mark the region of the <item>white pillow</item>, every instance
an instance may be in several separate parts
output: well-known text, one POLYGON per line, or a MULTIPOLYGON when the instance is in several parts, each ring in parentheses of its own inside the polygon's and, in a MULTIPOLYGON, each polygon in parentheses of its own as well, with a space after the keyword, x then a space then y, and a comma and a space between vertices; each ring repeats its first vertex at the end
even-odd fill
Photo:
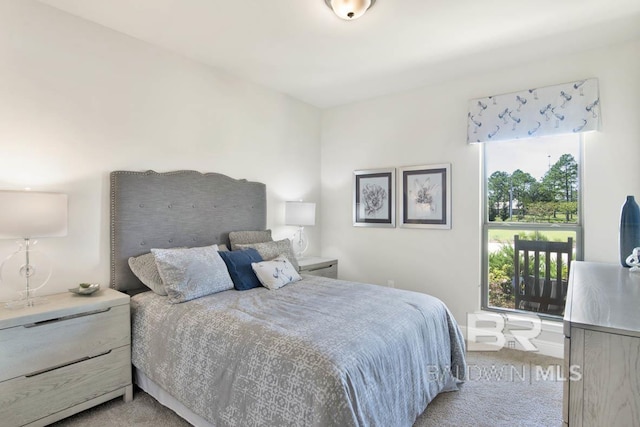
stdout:
POLYGON ((157 268, 171 303, 179 303, 233 288, 233 283, 226 266, 219 254, 217 245, 184 249, 150 249, 154 256, 157 268))
POLYGON ((265 261, 251 264, 253 269, 262 285, 272 290, 280 288, 288 284, 289 283, 301 280, 301 277, 291 263, 286 257, 281 255, 269 261, 265 261))

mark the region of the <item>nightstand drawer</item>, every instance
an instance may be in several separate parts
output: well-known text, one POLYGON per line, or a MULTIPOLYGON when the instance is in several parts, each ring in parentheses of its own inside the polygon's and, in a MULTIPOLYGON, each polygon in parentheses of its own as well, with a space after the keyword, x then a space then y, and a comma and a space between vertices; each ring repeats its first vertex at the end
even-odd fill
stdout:
POLYGON ((2 425, 19 426, 33 422, 104 394, 124 387, 130 384, 130 346, 126 345, 102 355, 28 377, 24 376, 0 383, 0 418, 2 425))
POLYGON ((60 366, 85 357, 91 357, 104 353, 109 350, 130 344, 130 329, 129 304, 63 317, 53 318, 30 324, 0 330, 0 381, 31 374, 53 367, 60 366))
POLYGON ((301 271, 302 274, 305 274, 325 277, 330 278, 337 278, 337 263, 330 265, 301 271))

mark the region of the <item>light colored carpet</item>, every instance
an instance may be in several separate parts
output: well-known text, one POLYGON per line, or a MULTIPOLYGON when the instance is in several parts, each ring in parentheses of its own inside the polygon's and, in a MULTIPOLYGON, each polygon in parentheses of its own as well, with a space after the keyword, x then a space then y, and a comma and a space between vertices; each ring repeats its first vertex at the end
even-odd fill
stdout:
MULTIPOLYGON (((440 394, 429 405, 426 410, 417 420, 414 427, 459 427, 536 426, 560 427, 562 423, 562 382, 555 378, 536 375, 538 365, 545 373, 549 367, 557 374, 557 367, 562 365, 562 360, 519 351, 504 349, 498 352, 467 352, 469 381, 460 386, 460 391, 440 394)), ((135 389, 133 402, 126 405, 121 398, 115 399, 54 424, 57 427, 126 427, 130 426, 169 427, 191 426, 170 410, 164 407, 143 391, 135 389)))
POLYGON ((503 349, 498 352, 467 352, 469 380, 460 386, 460 390, 456 392, 442 393, 431 402, 425 411, 417 420, 413 427, 558 427, 562 426, 562 396, 563 382, 559 380, 557 375, 544 377, 550 367, 556 375, 564 362, 560 359, 514 350, 503 349))

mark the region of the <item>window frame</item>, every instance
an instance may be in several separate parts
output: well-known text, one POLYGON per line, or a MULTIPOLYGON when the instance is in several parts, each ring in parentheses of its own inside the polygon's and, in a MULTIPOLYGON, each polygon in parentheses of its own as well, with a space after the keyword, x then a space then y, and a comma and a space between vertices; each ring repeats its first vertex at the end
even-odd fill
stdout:
MULTIPOLYGON (((576 247, 575 261, 584 259, 584 190, 584 137, 582 133, 578 135, 578 220, 575 224, 565 225, 537 223, 490 223, 488 212, 488 186, 486 145, 491 143, 483 143, 481 151, 481 216, 482 220, 481 259, 481 310, 502 313, 510 313, 536 315, 543 319, 555 321, 563 321, 559 316, 523 310, 489 306, 489 254, 488 247, 490 229, 503 229, 539 231, 567 230, 576 232, 575 248, 576 247)), ((510 143, 517 143, 516 139, 510 143)))

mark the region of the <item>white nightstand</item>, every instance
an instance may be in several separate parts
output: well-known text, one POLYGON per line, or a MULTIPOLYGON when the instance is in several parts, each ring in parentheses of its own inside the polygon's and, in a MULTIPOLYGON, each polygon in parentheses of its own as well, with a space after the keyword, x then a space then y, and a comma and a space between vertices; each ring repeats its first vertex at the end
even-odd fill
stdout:
POLYGON ((48 303, 27 308, 12 310, 0 307, 0 424, 8 426, 43 426, 119 396, 124 396, 125 402, 132 399, 130 330, 130 313, 129 296, 111 289, 102 289, 91 296, 83 296, 67 293, 47 296, 48 303))
POLYGON ((337 279, 338 267, 338 260, 333 258, 311 257, 305 257, 297 260, 299 265, 299 272, 305 274, 320 276, 337 279))

